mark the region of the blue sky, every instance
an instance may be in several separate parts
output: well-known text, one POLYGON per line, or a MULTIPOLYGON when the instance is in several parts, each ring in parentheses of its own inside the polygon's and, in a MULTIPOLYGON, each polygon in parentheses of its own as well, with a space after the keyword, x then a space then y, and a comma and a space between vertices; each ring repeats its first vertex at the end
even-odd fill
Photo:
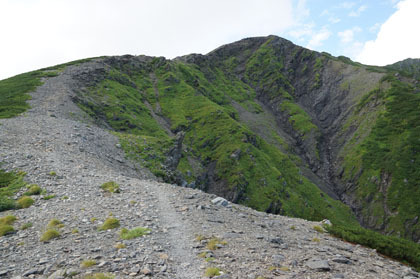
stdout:
POLYGON ((0 32, 2 36, 0 47, 0 80, 21 73, 82 58, 106 55, 141 54, 171 58, 191 53, 207 53, 220 46, 246 37, 263 36, 274 34, 290 40, 296 44, 318 51, 326 51, 336 56, 343 55, 362 63, 376 65, 384 65, 396 62, 409 57, 420 58, 420 39, 418 28, 420 24, 420 0, 348 0, 344 1, 322 0, 111 0, 0 0, 0 32))
POLYGON ((284 34, 296 43, 316 50, 328 52, 336 56, 343 55, 354 58, 362 48, 364 42, 375 39, 380 27, 396 10, 396 1, 379 0, 361 1, 363 0, 351 1, 315 0, 309 0, 305 2, 307 11, 301 18, 302 26, 294 29, 284 34))

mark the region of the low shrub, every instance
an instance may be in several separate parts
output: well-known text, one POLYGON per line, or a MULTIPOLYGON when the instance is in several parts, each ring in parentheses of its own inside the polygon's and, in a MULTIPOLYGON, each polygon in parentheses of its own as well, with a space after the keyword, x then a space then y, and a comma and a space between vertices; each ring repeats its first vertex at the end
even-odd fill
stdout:
POLYGON ((371 230, 358 227, 347 227, 335 225, 330 226, 325 226, 326 230, 331 234, 350 242, 356 243, 375 249, 379 253, 384 255, 411 265, 419 271, 420 271, 420 245, 411 241, 405 239, 392 236, 387 236, 371 230))

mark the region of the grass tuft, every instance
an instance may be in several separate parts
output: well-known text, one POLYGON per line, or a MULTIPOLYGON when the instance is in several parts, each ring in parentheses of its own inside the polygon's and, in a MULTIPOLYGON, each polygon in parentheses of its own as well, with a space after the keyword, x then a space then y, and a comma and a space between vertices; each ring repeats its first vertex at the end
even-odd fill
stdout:
POLYGON ((32 184, 28 190, 28 191, 23 194, 27 196, 36 195, 40 195, 42 191, 41 187, 35 184, 32 184))
POLYGON ((25 230, 32 227, 34 225, 30 222, 23 224, 20 229, 23 230, 25 230))
POLYGON ((0 170, 0 212, 3 211, 14 209, 16 208, 16 202, 10 198, 16 193, 20 188, 26 185, 23 179, 25 172, 7 172, 3 170, 0 170))
POLYGON ((31 197, 25 196, 17 200, 17 204, 19 208, 27 208, 31 206, 32 204, 33 206, 34 201, 31 197))
POLYGON ((40 239, 41 242, 47 242, 52 239, 57 238, 61 235, 60 234, 57 230, 51 228, 44 232, 40 239))
POLYGON ((64 227, 64 225, 60 220, 56 219, 52 219, 52 221, 51 219, 47 226, 48 228, 52 228, 57 227, 55 228, 60 228, 64 227))
POLYGON ((143 236, 148 234, 152 231, 150 229, 141 227, 139 227, 129 230, 125 228, 122 228, 120 232, 120 238, 126 240, 127 240, 143 236))
POLYGON ((11 225, 17 220, 16 216, 10 215, 6 215, 8 216, 1 217, 0 220, 0 225, 11 225))
POLYGON ((220 270, 219 268, 215 267, 208 267, 205 272, 205 276, 208 277, 212 278, 213 277, 221 275, 220 270))
POLYGON ((102 189, 107 192, 114 193, 120 193, 120 189, 118 184, 117 183, 113 181, 109 181, 101 185, 101 189, 102 189))
POLYGON ((120 223, 118 219, 114 218, 110 217, 112 218, 107 218, 103 224, 99 229, 100 231, 105 230, 113 229, 116 228, 120 227, 120 223))
POLYGON ((117 243, 113 246, 115 247, 113 248, 120 249, 126 248, 126 245, 123 243, 119 243, 121 242, 117 243))
POLYGON ((95 260, 84 260, 83 262, 82 260, 81 267, 84 268, 88 268, 93 266, 97 264, 95 260))
POLYGON ((218 249, 222 246, 226 245, 227 243, 227 242, 222 240, 218 238, 211 238, 207 243, 206 247, 210 250, 214 250, 218 249))
POLYGON ((14 232, 14 228, 10 225, 4 224, 0 224, 0 236, 2 236, 13 233, 14 232))
POLYGON ((52 194, 51 195, 47 195, 42 198, 45 200, 47 200, 52 199, 56 197, 56 195, 52 194))
POLYGON ((313 228, 314 230, 320 233, 324 233, 325 232, 323 228, 321 226, 317 225, 316 224, 313 228))
POLYGON ((84 276, 84 279, 112 279, 116 277, 112 274, 108 273, 93 273, 95 274, 91 274, 84 276))

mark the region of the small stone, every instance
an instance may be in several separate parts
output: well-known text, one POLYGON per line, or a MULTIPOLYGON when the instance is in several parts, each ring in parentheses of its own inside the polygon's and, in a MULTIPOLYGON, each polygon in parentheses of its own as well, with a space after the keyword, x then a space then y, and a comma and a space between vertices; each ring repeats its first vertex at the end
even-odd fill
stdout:
POLYGON ((332 226, 332 223, 329 221, 331 220, 325 219, 321 221, 322 226, 323 225, 332 226))
POLYGON ((345 257, 335 257, 337 258, 333 258, 332 261, 343 264, 349 264, 351 263, 349 259, 345 257))
POLYGON ((152 271, 148 268, 146 267, 142 269, 141 272, 142 274, 147 275, 152 275, 152 271))
POLYGON ((59 269, 56 271, 47 278, 50 279, 61 279, 65 277, 66 275, 66 271, 61 269, 59 269))
POLYGON ((279 237, 275 237, 277 238, 271 238, 270 241, 271 243, 278 244, 282 244, 285 242, 279 237))
POLYGON ((136 266, 132 267, 130 270, 130 274, 134 274, 135 275, 139 273, 140 271, 140 267, 136 266))
POLYGON ((212 200, 211 201, 213 204, 225 207, 229 205, 227 204, 229 204, 227 200, 221 197, 217 197, 212 200))
POLYGON ((80 273, 80 271, 78 269, 74 268, 69 268, 66 272, 66 276, 68 276, 72 277, 80 273))
POLYGON ((35 269, 31 269, 27 271, 22 275, 25 277, 33 274, 37 274, 39 273, 38 269, 34 268, 35 269))
POLYGON ((335 279, 341 279, 346 277, 342 274, 334 274, 333 277, 335 279))
POLYGON ((296 260, 292 260, 290 264, 292 267, 297 267, 298 266, 298 262, 296 260))
POLYGON ((106 261, 101 261, 98 265, 98 267, 102 267, 108 264, 108 262, 106 261))
POLYGON ((4 276, 10 271, 7 270, 0 270, 0 276, 4 276))
POLYGON ((276 254, 271 256, 271 260, 273 261, 273 265, 277 266, 281 266, 285 258, 284 256, 280 254, 276 254))
POLYGON ((50 261, 46 258, 41 258, 38 263, 41 265, 44 264, 48 263, 50 261))
POLYGON ((307 262, 306 265, 307 266, 311 269, 322 271, 330 271, 331 268, 330 267, 328 263, 328 261, 324 260, 311 260, 307 262))

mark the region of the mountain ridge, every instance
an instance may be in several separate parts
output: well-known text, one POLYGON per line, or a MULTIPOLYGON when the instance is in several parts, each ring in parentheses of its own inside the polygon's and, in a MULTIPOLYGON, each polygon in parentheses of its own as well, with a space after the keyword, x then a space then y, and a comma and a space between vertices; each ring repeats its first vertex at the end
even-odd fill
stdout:
MULTIPOLYGON (((395 72, 386 68, 361 65, 343 57, 334 58, 325 53, 318 53, 299 47, 284 39, 273 36, 246 39, 219 47, 206 55, 193 54, 169 60, 142 56, 107 57, 90 60, 95 66, 77 74, 77 92, 73 99, 100 125, 116 131, 127 154, 169 182, 200 188, 261 210, 314 219, 331 218, 341 210, 336 222, 351 223, 353 217, 343 208, 314 188, 314 185, 335 199, 340 199, 350 205, 361 223, 367 227, 404 236, 417 241, 420 235, 414 209, 398 210, 400 203, 394 201, 393 209, 389 209, 386 194, 391 182, 389 173, 360 166, 363 159, 364 141, 368 139, 376 120, 380 118, 391 98, 384 98, 393 87, 415 92, 415 79, 403 76, 391 77, 395 72), (222 136, 227 132, 239 130, 234 141, 222 136), (194 135, 201 127, 209 127, 205 134, 194 135), (402 212, 409 212, 407 216, 398 217, 398 223, 391 220, 402 212), (277 164, 276 169, 269 173, 264 171, 277 164), (296 209, 292 204, 304 204, 304 208, 296 209), (220 130, 221 123, 229 123, 227 127, 220 130), (140 151, 145 149, 153 150, 149 153, 140 151), (378 188, 383 195, 377 196, 378 188), (219 134, 212 135, 219 128, 219 134)), ((408 93, 414 105, 418 101, 414 94, 408 93)), ((62 66, 48 68, 49 71, 61 71, 62 66)))
POLYGON ((30 188, 22 187, 11 198, 23 197, 35 183, 43 189, 39 195, 31 194, 35 204, 27 208, 0 212, 0 222, 12 222, 15 232, 0 237, 0 276, 7 278, 162 278, 281 278, 300 277, 323 278, 327 277, 404 278, 409 279, 418 277, 418 273, 411 268, 378 254, 376 250, 348 243, 323 232, 322 223, 259 212, 243 206, 233 204, 199 190, 158 183, 148 170, 126 159, 118 135, 96 125, 93 119, 72 102, 80 93, 77 86, 90 70, 101 73, 92 61, 81 65, 70 65, 58 73, 38 74, 34 76, 45 76, 35 91, 31 92, 30 109, 19 116, 0 120, 0 152, 4 168, 9 171, 19 169, 25 172, 30 188), (137 228, 147 228, 150 233, 131 239, 123 239, 123 233, 137 228), (113 193, 105 191, 100 185, 109 181, 118 182, 119 190, 113 193), (101 229, 108 220, 117 220, 119 228, 101 229), (58 235, 46 240, 45 232, 56 231, 58 235))

